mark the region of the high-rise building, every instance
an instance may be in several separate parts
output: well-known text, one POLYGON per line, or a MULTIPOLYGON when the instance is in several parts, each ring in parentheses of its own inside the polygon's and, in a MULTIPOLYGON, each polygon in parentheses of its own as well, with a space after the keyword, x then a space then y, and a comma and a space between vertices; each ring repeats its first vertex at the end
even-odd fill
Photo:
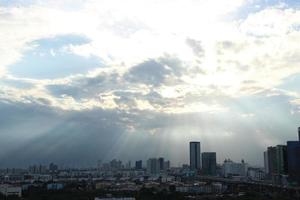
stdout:
POLYGON ((97 169, 100 171, 102 167, 102 160, 98 160, 97 163, 97 169))
POLYGON ((170 169, 170 161, 165 161, 164 164, 164 170, 166 170, 170 169))
POLYGON ((279 174, 287 174, 288 169, 287 156, 287 146, 285 145, 277 145, 276 148, 276 157, 277 161, 276 159, 277 169, 279 174))
POLYGON ((147 160, 147 172, 150 174, 159 174, 160 170, 159 164, 159 160, 155 158, 151 158, 147 160))
POLYGON ((122 161, 114 159, 111 161, 110 162, 110 166, 111 170, 118 170, 122 168, 122 161))
POLYGON ((125 166, 126 169, 131 169, 131 161, 128 161, 125 166))
POLYGON ((202 155, 202 171, 204 175, 206 175, 215 176, 216 174, 216 152, 204 152, 200 155, 202 155))
POLYGON ((268 172, 269 172, 268 174, 270 175, 276 173, 276 148, 274 147, 268 147, 267 151, 268 157, 267 155, 268 159, 268 169, 269 167, 268 172))
POLYGON ((200 142, 190 142, 190 168, 193 170, 197 170, 201 169, 201 151, 200 142))
POLYGON ((285 145, 278 145, 274 147, 268 147, 266 156, 268 161, 267 165, 268 167, 268 174, 272 176, 277 175, 287 174, 287 146, 285 145))
POLYGON ((164 169, 164 158, 160 157, 158 160, 159 164, 159 170, 163 171, 164 169))
POLYGON ((276 161, 276 147, 271 147, 273 146, 267 148, 268 167, 268 174, 270 175, 275 174, 277 173, 276 166, 277 166, 276 161))
POLYGON ((50 163, 49 167, 49 171, 52 173, 59 171, 58 170, 58 166, 53 163, 50 163))
POLYGON ((298 139, 300 142, 300 127, 298 127, 298 139))
POLYGON ((269 170, 268 155, 268 151, 265 151, 264 154, 264 165, 265 173, 268 174, 269 174, 269 170))
POLYGON ((294 181, 298 182, 299 185, 300 183, 300 126, 298 129, 299 141, 288 141, 287 144, 287 154, 288 166, 288 170, 289 178, 294 181))
POLYGON ((139 170, 142 169, 142 160, 138 160, 140 161, 136 161, 135 164, 135 169, 139 170))

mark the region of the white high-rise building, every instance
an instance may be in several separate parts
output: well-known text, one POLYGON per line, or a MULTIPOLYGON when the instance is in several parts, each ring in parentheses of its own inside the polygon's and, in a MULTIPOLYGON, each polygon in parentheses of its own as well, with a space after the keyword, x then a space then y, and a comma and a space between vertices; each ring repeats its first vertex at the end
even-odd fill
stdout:
POLYGON ((201 169, 201 151, 200 142, 190 142, 190 167, 192 170, 196 170, 201 169))
POLYGON ((223 164, 223 169, 224 175, 225 177, 236 176, 247 176, 248 164, 243 161, 243 159, 241 163, 237 163, 232 161, 230 159, 226 160, 225 160, 223 164))

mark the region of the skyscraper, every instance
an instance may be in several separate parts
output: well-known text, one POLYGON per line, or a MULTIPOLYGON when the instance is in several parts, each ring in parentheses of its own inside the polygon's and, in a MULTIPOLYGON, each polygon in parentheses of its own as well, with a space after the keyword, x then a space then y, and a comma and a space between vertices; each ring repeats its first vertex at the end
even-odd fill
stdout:
POLYGON ((168 160, 169 161, 164 161, 164 170, 169 170, 170 168, 170 161, 168 160))
POLYGON ((190 167, 192 170, 196 170, 201 169, 201 151, 200 142, 190 142, 190 167))
POLYGON ((276 175, 287 174, 287 146, 285 145, 278 145, 274 147, 268 147, 267 153, 268 165, 267 163, 268 168, 267 172, 268 170, 269 175, 273 176, 276 175))
POLYGON ((142 160, 138 160, 140 161, 136 161, 135 164, 135 169, 139 170, 142 169, 142 160))
POLYGON ((212 176, 216 175, 216 153, 214 152, 204 152, 200 155, 202 155, 202 170, 204 175, 208 175, 212 176))
POLYGON ((268 161, 269 163, 268 158, 268 151, 265 151, 264 154, 264 165, 265 173, 268 174, 269 174, 269 165, 268 161))
POLYGON ((267 148, 268 167, 268 173, 271 177, 272 174, 276 174, 277 170, 276 169, 277 164, 276 163, 276 147, 271 147, 273 146, 267 148))
POLYGON ((298 129, 299 141, 288 141, 287 144, 287 151, 288 169, 288 173, 291 180, 298 182, 299 185, 300 183, 300 126, 298 129))
POLYGON ((298 127, 298 139, 300 142, 300 127, 298 127))
POLYGON ((287 174, 288 169, 287 158, 287 146, 285 145, 277 145, 276 148, 276 155, 277 163, 276 161, 277 167, 277 169, 279 174, 287 174))
POLYGON ((164 169, 164 158, 160 157, 158 160, 159 164, 159 170, 163 171, 164 169))
POLYGON ((147 172, 150 174, 159 174, 160 170, 159 165, 159 160, 156 158, 151 158, 147 160, 147 172))

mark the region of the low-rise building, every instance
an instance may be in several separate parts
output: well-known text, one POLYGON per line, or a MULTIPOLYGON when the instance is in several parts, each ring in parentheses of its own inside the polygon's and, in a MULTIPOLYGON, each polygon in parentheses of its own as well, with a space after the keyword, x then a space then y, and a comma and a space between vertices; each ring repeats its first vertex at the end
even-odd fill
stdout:
POLYGON ((0 193, 5 196, 16 196, 21 197, 22 195, 22 188, 18 186, 14 186, 7 184, 1 184, 0 187, 0 193))
POLYGON ((226 159, 223 164, 223 173, 224 177, 241 176, 246 176, 247 174, 248 165, 242 160, 242 162, 241 163, 237 163, 230 160, 231 159, 226 159))
POLYGON ((62 190, 64 187, 65 186, 61 183, 50 183, 48 184, 47 185, 47 190, 62 190))

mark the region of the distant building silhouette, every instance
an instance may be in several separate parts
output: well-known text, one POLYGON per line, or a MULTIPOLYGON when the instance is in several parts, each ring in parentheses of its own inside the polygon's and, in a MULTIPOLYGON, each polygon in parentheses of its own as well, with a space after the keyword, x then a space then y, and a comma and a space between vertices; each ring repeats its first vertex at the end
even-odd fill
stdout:
POLYGON ((299 141, 288 141, 287 144, 287 151, 288 169, 288 173, 291 180, 294 181, 298 182, 299 185, 300 183, 300 126, 298 129, 299 141))
POLYGON ((200 155, 202 155, 202 171, 204 175, 206 175, 215 176, 216 174, 216 152, 204 152, 200 155))
POLYGON ((160 157, 158 160, 159 164, 159 170, 163 171, 164 169, 164 158, 160 157))
POLYGON ((164 170, 166 170, 170 169, 170 161, 168 160, 169 161, 165 161, 164 164, 164 170))
POLYGON ((150 174, 159 174, 160 170, 159 164, 159 160, 156 158, 151 158, 147 160, 147 172, 150 174))
POLYGON ((110 169, 115 170, 123 169, 122 168, 122 161, 114 159, 111 161, 110 162, 110 169))
POLYGON ((58 166, 56 164, 52 163, 50 163, 49 167, 49 171, 52 173, 54 173, 58 171, 58 166))
POLYGON ((265 151, 264 154, 264 165, 265 173, 268 174, 269 174, 269 162, 268 155, 268 151, 265 151))
POLYGON ((267 171, 269 175, 274 175, 287 174, 287 146, 285 145, 278 145, 274 147, 268 147, 267 152, 266 158, 267 160, 267 164, 265 167, 267 166, 268 167, 267 171))
POLYGON ((190 168, 193 170, 197 170, 201 169, 201 151, 200 142, 190 142, 190 168))
POLYGON ((139 170, 142 169, 142 160, 138 160, 140 161, 136 161, 135 164, 135 169, 139 170))

